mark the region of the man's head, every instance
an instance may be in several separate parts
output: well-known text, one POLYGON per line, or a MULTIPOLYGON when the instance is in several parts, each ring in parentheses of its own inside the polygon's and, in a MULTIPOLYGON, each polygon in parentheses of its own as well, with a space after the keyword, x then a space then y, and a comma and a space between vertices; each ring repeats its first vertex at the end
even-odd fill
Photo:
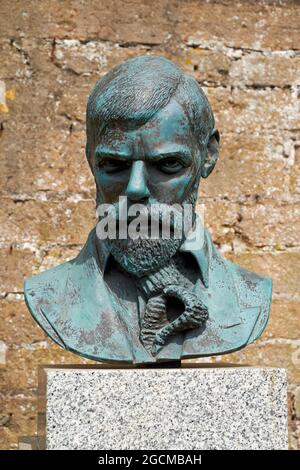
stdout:
MULTIPOLYGON (((96 182, 97 190, 97 204, 104 203, 117 204, 119 196, 127 196, 129 205, 136 203, 150 205, 156 202, 171 205, 189 202, 195 205, 200 178, 209 176, 218 158, 219 133, 215 128, 212 110, 202 90, 194 79, 186 75, 174 64, 165 58, 153 56, 141 56, 125 62, 113 69, 96 83, 88 101, 87 110, 87 137, 86 154, 96 182)), ((161 264, 166 257, 172 256, 183 241, 166 240, 156 241, 151 244, 153 251, 151 257, 161 264)), ((113 253, 119 262, 124 266, 126 256, 131 256, 138 251, 139 246, 145 247, 146 240, 126 244, 124 240, 112 242, 113 253)), ((143 266, 139 269, 140 254, 125 265, 129 271, 136 270, 137 274, 151 269, 155 260, 150 262, 151 266, 147 267, 147 260, 143 260, 143 266)))

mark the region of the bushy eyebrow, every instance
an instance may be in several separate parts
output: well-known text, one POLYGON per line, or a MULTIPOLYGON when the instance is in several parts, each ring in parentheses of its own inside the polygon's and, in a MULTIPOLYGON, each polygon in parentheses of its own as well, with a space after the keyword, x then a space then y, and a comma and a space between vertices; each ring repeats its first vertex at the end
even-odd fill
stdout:
POLYGON ((192 161, 192 156, 190 152, 180 151, 174 151, 170 152, 165 152, 157 153, 149 155, 148 156, 151 160, 158 161, 164 159, 169 159, 175 158, 181 160, 181 162, 187 165, 191 163, 192 161))
MULTIPOLYGON (((188 165, 192 162, 192 156, 190 151, 185 150, 181 149, 177 151, 159 152, 149 153, 142 157, 142 160, 150 160, 155 162, 159 161, 163 159, 175 158, 180 160, 183 164, 188 165)), ((136 160, 140 158, 139 156, 134 157, 131 153, 124 152, 100 145, 96 146, 95 154, 96 158, 101 159, 110 158, 118 160, 136 160)))
POLYGON ((125 159, 129 159, 132 157, 130 153, 122 152, 109 148, 99 145, 98 145, 95 150, 95 156, 98 158, 106 158, 125 159))

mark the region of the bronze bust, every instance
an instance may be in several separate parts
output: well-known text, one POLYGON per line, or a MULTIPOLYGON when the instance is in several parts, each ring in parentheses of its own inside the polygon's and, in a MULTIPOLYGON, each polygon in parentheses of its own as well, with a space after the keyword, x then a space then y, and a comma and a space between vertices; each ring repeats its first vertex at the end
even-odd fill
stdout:
POLYGON ((219 136, 209 102, 197 82, 164 57, 141 56, 129 60, 114 68, 97 82, 89 98, 87 108, 87 133, 86 156, 95 180, 97 192, 98 225, 91 232, 84 247, 76 258, 25 281, 25 299, 31 314, 48 335, 63 348, 94 360, 136 363, 152 363, 228 353, 244 347, 260 336, 268 321, 272 288, 272 280, 250 272, 224 259, 214 246, 208 233, 194 212, 200 180, 209 176, 217 162, 219 150, 219 136), (104 222, 115 222, 115 236, 104 238, 104 222), (158 236, 152 237, 146 234, 153 220, 158 227, 158 236), (183 229, 181 209, 190 208, 183 229), (169 237, 163 236, 164 220, 169 220, 169 237), (134 214, 142 214, 145 208, 143 221, 134 219, 134 214), (136 236, 128 236, 129 228, 136 236))

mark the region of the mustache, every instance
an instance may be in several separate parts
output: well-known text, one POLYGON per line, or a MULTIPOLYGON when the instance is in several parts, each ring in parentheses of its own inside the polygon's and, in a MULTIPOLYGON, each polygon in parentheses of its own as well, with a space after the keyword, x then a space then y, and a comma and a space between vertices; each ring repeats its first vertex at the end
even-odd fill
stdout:
POLYGON ((195 220, 195 208, 193 202, 187 199, 181 203, 169 204, 159 202, 151 197, 146 203, 137 203, 127 200, 126 196, 120 196, 118 201, 110 204, 100 204, 97 208, 99 236, 102 238, 113 238, 117 237, 123 239, 128 237, 133 239, 140 238, 183 238, 191 229, 195 220), (104 228, 108 226, 108 231, 104 228))
POLYGON ((174 237, 176 232, 177 237, 182 237, 184 230, 184 226, 188 222, 184 220, 184 214, 181 207, 180 210, 160 205, 152 205, 147 204, 142 208, 135 209, 133 213, 128 209, 128 214, 121 214, 118 212, 116 216, 116 229, 117 233, 124 229, 125 224, 129 232, 131 228, 135 229, 138 224, 138 230, 141 238, 146 237, 151 233, 151 236, 155 238, 167 236, 174 237))
POLYGON ((193 214, 194 208, 192 204, 186 203, 182 205, 180 204, 169 205, 164 203, 154 202, 149 202, 145 204, 140 204, 133 203, 124 208, 118 203, 111 204, 109 208, 105 211, 107 215, 116 221, 130 223, 138 217, 141 223, 150 224, 153 222, 157 222, 164 223, 165 220, 173 225, 178 220, 180 221, 185 216, 193 214), (190 214, 187 214, 189 210, 190 214))

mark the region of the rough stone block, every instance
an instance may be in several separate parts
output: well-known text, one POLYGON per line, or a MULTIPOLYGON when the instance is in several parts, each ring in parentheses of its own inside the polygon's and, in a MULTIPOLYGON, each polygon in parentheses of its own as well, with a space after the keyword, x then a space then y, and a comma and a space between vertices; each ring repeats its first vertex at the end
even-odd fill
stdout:
POLYGON ((288 85, 292 85, 296 84, 300 73, 300 58, 289 52, 286 52, 285 55, 281 55, 273 54, 273 56, 269 57, 262 56, 261 54, 255 53, 245 56, 240 60, 235 61, 229 72, 234 84, 239 85, 241 82, 247 85, 284 87, 288 85))

